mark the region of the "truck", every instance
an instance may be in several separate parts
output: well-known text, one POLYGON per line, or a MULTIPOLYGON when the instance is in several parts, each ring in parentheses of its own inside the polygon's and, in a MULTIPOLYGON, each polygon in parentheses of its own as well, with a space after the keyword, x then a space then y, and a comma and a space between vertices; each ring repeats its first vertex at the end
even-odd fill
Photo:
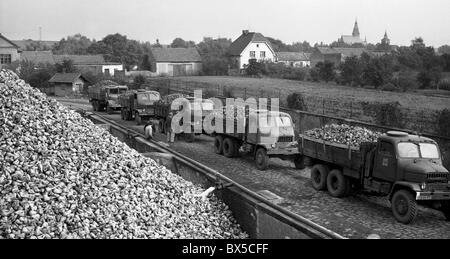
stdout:
POLYGON ((145 90, 133 90, 120 95, 118 99, 121 107, 121 116, 122 120, 135 120, 137 125, 140 125, 144 121, 151 119, 155 116, 155 103, 161 99, 159 92, 155 91, 145 90))
POLYGON ((94 111, 101 111, 105 110, 109 114, 113 113, 114 111, 121 110, 121 107, 118 101, 119 95, 124 93, 128 90, 128 86, 114 85, 93 85, 88 88, 88 95, 94 111))
POLYGON ((165 124, 166 126, 167 117, 171 111, 174 115, 183 110, 183 106, 180 102, 178 109, 172 109, 172 104, 175 100, 179 98, 183 98, 187 100, 190 104, 191 118, 191 130, 190 134, 182 132, 181 134, 185 135, 187 142, 192 142, 195 140, 195 136, 206 132, 199 133, 195 133, 193 129, 194 125, 197 124, 202 123, 204 118, 211 112, 214 110, 214 103, 207 99, 197 99, 193 97, 183 94, 179 93, 175 93, 162 97, 160 101, 156 102, 154 106, 155 108, 155 117, 158 121, 158 131, 161 133, 166 133, 167 130, 165 124), (202 111, 202 118, 194 119, 194 113, 197 109, 202 111))
MULTIPOLYGON (((214 147, 215 153, 223 155, 228 158, 237 157, 242 153, 252 155, 255 161, 256 168, 260 170, 267 170, 270 158, 279 158, 285 160, 290 160, 294 162, 296 169, 300 166, 301 162, 294 132, 294 127, 291 116, 287 113, 274 111, 262 110, 256 110, 247 109, 239 114, 238 112, 231 116, 223 116, 223 129, 219 132, 213 132, 214 140, 214 147), (233 123, 234 133, 226 133, 226 122, 233 123), (261 116, 266 116, 270 123, 268 127, 262 124, 262 120, 257 120, 261 116), (256 132, 249 127, 251 120, 257 123, 256 132), (243 129, 241 134, 237 129, 238 124, 243 122, 243 129), (244 119, 239 123, 239 115, 244 119)), ((227 113, 228 107, 224 107, 222 112, 227 113)))
POLYGON ((314 189, 318 191, 327 190, 331 196, 340 198, 349 195, 353 189, 385 197, 390 201, 392 213, 397 221, 406 224, 412 223, 416 218, 418 211, 418 205, 428 206, 442 211, 447 221, 450 220, 450 175, 448 171, 443 165, 438 145, 434 140, 418 135, 414 135, 399 131, 388 131, 387 133, 380 135, 376 141, 360 143, 359 147, 331 142, 300 134, 298 148, 304 165, 312 166, 311 173, 311 182, 314 189))

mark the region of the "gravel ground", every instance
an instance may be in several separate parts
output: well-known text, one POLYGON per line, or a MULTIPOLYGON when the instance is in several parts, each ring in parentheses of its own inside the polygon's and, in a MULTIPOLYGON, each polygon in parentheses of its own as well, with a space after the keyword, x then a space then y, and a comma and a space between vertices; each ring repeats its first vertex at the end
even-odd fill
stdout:
MULTIPOLYGON (((383 198, 376 197, 363 194, 356 194, 343 199, 333 198, 325 192, 317 192, 311 186, 309 178, 309 169, 301 170, 296 170, 292 162, 275 159, 271 160, 268 170, 264 171, 257 170, 251 157, 247 156, 236 158, 228 158, 215 154, 213 148, 213 138, 206 136, 199 136, 194 143, 187 143, 181 140, 175 142, 171 148, 212 168, 232 179, 255 191, 267 190, 283 198, 281 205, 294 212, 349 238, 365 238, 372 234, 378 235, 382 238, 421 238, 444 239, 450 238, 450 222, 446 222, 442 213, 431 209, 422 208, 415 223, 411 225, 406 225, 396 222, 391 212, 388 202, 383 198)), ((124 122, 120 120, 120 116, 116 114, 106 116, 143 133, 143 126, 136 126, 134 122, 124 122)), ((165 136, 157 134, 156 139, 165 142, 165 136)), ((76 106, 74 101, 71 105, 76 106)))

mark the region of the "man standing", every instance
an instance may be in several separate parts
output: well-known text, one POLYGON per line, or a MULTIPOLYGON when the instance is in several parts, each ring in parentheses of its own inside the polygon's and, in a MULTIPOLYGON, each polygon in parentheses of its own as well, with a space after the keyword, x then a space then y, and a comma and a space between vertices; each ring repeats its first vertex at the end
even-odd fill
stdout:
POLYGON ((152 121, 149 121, 145 124, 144 129, 146 139, 152 139, 153 137, 153 126, 151 122, 152 121))
POLYGON ((170 143, 174 143, 175 135, 175 133, 173 131, 171 123, 172 124, 173 113, 171 112, 170 112, 166 120, 165 129, 166 129, 167 137, 167 142, 170 143))

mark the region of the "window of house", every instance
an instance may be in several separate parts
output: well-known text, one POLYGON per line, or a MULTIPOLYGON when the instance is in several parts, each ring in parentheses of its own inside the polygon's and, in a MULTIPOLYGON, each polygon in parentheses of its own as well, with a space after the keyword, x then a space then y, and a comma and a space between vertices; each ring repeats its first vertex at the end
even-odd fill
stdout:
POLYGON ((105 75, 110 75, 110 69, 105 69, 104 71, 105 75))
POLYGON ((255 51, 250 51, 250 56, 251 58, 255 58, 256 54, 255 55, 255 51))
POLYGON ((11 54, 0 54, 0 64, 10 64, 11 62, 11 54))
POLYGON ((259 44, 255 45, 259 48, 259 44))
POLYGON ((260 57, 263 58, 267 57, 266 56, 266 55, 265 51, 261 51, 260 53, 260 57))

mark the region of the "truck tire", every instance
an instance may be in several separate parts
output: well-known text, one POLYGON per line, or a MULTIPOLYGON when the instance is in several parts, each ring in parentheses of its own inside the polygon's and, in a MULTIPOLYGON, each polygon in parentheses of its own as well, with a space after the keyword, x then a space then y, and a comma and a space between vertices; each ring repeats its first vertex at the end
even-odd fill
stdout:
POLYGON ((304 159, 305 161, 305 157, 301 155, 299 155, 295 157, 293 161, 295 165, 295 168, 298 169, 302 170, 303 169, 306 167, 305 164, 304 159))
POLYGON ((92 100, 91 103, 93 111, 97 111, 96 110, 95 100, 92 100))
POLYGON ((269 158, 267 155, 267 151, 263 148, 261 147, 257 149, 255 156, 255 160, 257 169, 262 170, 262 171, 266 170, 268 166, 269 158))
POLYGON ((223 141, 223 152, 224 156, 229 158, 234 157, 235 153, 235 148, 233 139, 229 138, 225 138, 223 141))
POLYGON ((240 155, 239 150, 241 145, 238 141, 233 139, 234 145, 234 157, 238 157, 240 155))
POLYGON ((329 170, 328 166, 321 164, 315 164, 311 170, 311 179, 312 185, 314 189, 319 191, 324 190, 327 188, 327 178, 329 171, 329 170))
POLYGON ((410 191, 403 189, 396 191, 393 196, 391 202, 392 211, 394 216, 398 222, 405 224, 409 224, 413 222, 416 218, 418 210, 416 201, 413 194, 410 191))
POLYGON ((346 196, 348 189, 349 181, 347 177, 343 175, 342 171, 338 169, 335 169, 330 172, 329 173, 327 177, 327 189, 331 196, 339 198, 346 196))
POLYGON ((106 113, 108 114, 112 114, 113 112, 112 108, 108 105, 106 105, 106 113))
POLYGON ((214 149, 216 154, 223 154, 223 137, 220 135, 216 135, 215 138, 214 145, 214 149))
POLYGON ((121 112, 121 120, 126 120, 125 113, 125 111, 122 107, 121 112))
POLYGON ((138 112, 136 112, 135 115, 135 121, 137 125, 141 125, 142 123, 142 119, 138 112))

